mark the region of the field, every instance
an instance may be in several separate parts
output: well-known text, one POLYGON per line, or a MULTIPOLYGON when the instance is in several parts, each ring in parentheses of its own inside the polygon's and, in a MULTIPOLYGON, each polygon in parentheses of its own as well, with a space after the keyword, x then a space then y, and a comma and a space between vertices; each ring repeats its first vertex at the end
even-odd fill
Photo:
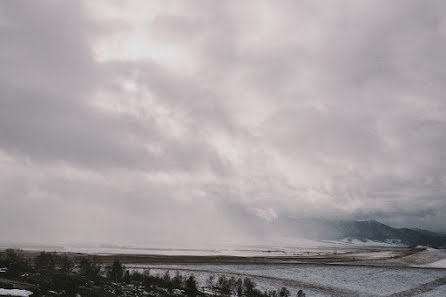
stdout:
POLYGON ((140 271, 149 270, 151 274, 164 274, 167 270, 172 275, 178 272, 182 274, 193 274, 197 277, 200 286, 206 286, 207 279, 212 275, 217 276, 221 275, 239 277, 247 276, 254 280, 261 289, 279 289, 283 286, 288 287, 294 297, 298 290, 303 289, 310 296, 428 296, 435 296, 442 297, 446 296, 446 269, 442 266, 446 253, 442 250, 419 248, 411 249, 404 248, 386 249, 371 249, 354 251, 350 250, 333 253, 311 253, 307 256, 263 257, 198 257, 194 256, 160 257, 147 263, 135 263, 146 261, 127 258, 127 268, 140 271))
MULTIPOLYGON (((308 296, 388 296, 400 292, 407 291, 404 296, 414 296, 418 287, 419 293, 433 289, 430 296, 446 296, 440 293, 445 289, 441 286, 446 283, 446 271, 438 269, 401 268, 333 265, 309 264, 276 265, 266 264, 260 264, 232 265, 228 264, 208 265, 200 264, 196 265, 151 265, 144 268, 150 268, 151 272, 161 274, 169 270, 172 274, 176 271, 187 274, 194 274, 203 287, 209 275, 244 276, 249 276, 263 289, 279 289, 283 286, 287 286, 294 296, 298 289, 304 289, 308 296), (419 287, 427 283, 433 283, 429 286, 419 287)), ((144 266, 132 267, 140 269, 144 266)))
MULTIPOLYGON (((106 267, 118 258, 128 270, 149 273, 153 275, 162 275, 168 272, 172 276, 178 273, 185 275, 194 275, 203 291, 208 291, 207 284, 210 276, 217 278, 223 275, 229 277, 248 277, 255 281, 260 290, 278 290, 285 285, 294 297, 299 289, 304 290, 307 297, 315 296, 319 297, 334 296, 338 297, 363 296, 399 296, 442 297, 446 296, 446 251, 422 247, 409 248, 398 246, 389 246, 353 245, 351 246, 326 246, 315 248, 258 248, 252 247, 240 249, 168 249, 120 248, 87 248, 77 249, 73 248, 45 249, 62 253, 67 253, 75 257, 95 254, 106 267)), ((33 258, 39 253, 28 247, 26 255, 33 258)))

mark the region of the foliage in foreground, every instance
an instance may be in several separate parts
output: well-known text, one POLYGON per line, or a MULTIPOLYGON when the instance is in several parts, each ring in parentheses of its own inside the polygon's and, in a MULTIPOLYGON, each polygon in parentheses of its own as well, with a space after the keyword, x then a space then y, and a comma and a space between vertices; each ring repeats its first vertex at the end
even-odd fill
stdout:
MULTIPOLYGON (((111 266, 104 266, 96 256, 71 257, 65 254, 61 255, 54 253, 42 252, 34 259, 25 257, 24 253, 20 250, 7 249, 0 254, 0 267, 4 272, 0 273, 0 287, 30 289, 33 293, 32 297, 55 296, 78 297, 146 296, 161 297, 174 296, 201 297, 210 296, 227 297, 231 296, 244 297, 290 297, 290 292, 284 287, 279 291, 262 291, 256 288, 255 282, 248 278, 238 278, 222 276, 216 278, 212 276, 207 280, 206 287, 198 288, 197 281, 193 275, 186 276, 176 273, 172 278, 168 271, 163 275, 151 275, 147 270, 143 273, 127 271, 119 260, 115 260, 111 266)), ((300 290, 296 297, 305 297, 305 293, 300 290)))

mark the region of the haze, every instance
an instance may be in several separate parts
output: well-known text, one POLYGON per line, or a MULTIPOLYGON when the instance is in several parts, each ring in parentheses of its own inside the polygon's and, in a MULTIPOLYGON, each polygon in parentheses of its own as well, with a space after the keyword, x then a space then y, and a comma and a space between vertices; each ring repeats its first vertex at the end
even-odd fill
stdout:
POLYGON ((394 226, 418 227, 445 232, 446 216, 446 1, 385 1, 307 1, 1 1, 0 8, 0 233, 1 241, 51 243, 77 242, 193 244, 227 242, 263 242, 276 236, 263 227, 283 218, 376 219, 394 226))

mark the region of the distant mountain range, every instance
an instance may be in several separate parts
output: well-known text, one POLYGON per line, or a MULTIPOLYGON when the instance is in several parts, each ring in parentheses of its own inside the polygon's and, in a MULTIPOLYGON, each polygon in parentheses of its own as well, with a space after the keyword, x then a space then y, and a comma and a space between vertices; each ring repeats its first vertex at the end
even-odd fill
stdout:
POLYGON ((349 240, 372 241, 387 243, 396 243, 411 246, 415 246, 419 245, 437 248, 442 247, 446 247, 446 235, 426 230, 406 228, 394 228, 374 220, 360 221, 344 221, 346 220, 333 221, 317 219, 298 219, 284 218, 280 224, 282 227, 287 226, 285 229, 287 236, 299 236, 312 239, 323 240, 349 240))
POLYGON ((442 234, 420 229, 400 228, 394 228, 374 220, 369 221, 338 221, 334 226, 339 231, 338 238, 351 238, 361 240, 370 240, 382 242, 399 243, 411 246, 415 246, 420 245, 434 247, 446 247, 446 236, 442 234))

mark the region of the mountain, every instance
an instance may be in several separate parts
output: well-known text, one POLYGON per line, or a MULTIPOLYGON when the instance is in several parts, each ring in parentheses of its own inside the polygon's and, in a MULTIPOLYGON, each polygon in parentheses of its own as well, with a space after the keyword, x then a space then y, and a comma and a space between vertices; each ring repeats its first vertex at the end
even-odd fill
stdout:
POLYGON ((406 228, 394 228, 374 220, 360 221, 349 221, 343 220, 335 221, 316 219, 294 219, 288 218, 280 225, 294 226, 293 232, 289 227, 285 230, 288 236, 298 236, 320 240, 339 240, 344 239, 366 241, 370 240, 373 241, 391 243, 398 243, 410 246, 422 245, 437 248, 442 247, 446 247, 446 235, 426 230, 406 228))
POLYGON ((334 223, 339 233, 338 238, 349 238, 361 240, 363 241, 370 240, 382 242, 396 242, 411 246, 420 245, 434 247, 446 247, 446 236, 441 234, 421 229, 399 228, 394 228, 374 220, 369 221, 341 221, 334 223))

